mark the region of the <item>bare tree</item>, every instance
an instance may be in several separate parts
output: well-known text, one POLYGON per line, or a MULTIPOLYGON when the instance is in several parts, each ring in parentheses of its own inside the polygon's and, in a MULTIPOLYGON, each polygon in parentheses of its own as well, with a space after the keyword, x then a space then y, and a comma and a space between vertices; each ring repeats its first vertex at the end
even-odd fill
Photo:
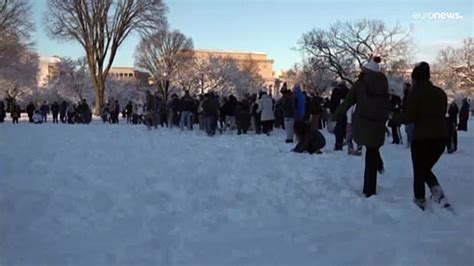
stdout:
POLYGON ((383 21, 377 20, 369 20, 365 19, 353 23, 349 22, 337 22, 330 25, 329 29, 314 29, 304 34, 299 42, 299 50, 309 59, 322 61, 327 65, 327 69, 335 74, 342 80, 344 80, 352 84, 357 72, 359 68, 373 56, 378 55, 382 57, 385 63, 389 63, 394 60, 398 60, 408 57, 411 53, 411 46, 410 31, 404 29, 398 24, 393 27, 387 26, 383 21))
POLYGON ((162 0, 69 0, 48 0, 48 10, 45 16, 45 20, 48 33, 54 38, 67 41, 74 40, 80 43, 87 55, 88 66, 96 92, 95 113, 99 114, 104 101, 105 82, 119 47, 132 32, 147 33, 161 29, 167 25, 165 16, 166 8, 162 0))
POLYGON ((457 49, 449 47, 440 51, 438 55, 436 64, 434 66, 434 81, 445 89, 451 97, 458 98, 470 96, 474 96, 474 38, 470 37, 463 41, 463 46, 457 49))
POLYGON ((138 69, 148 72, 157 84, 159 90, 165 101, 168 100, 170 85, 179 83, 180 72, 182 73, 185 68, 189 68, 194 58, 193 43, 191 39, 178 31, 173 31, 161 30, 142 40, 137 49, 136 54, 135 64, 138 69))
POLYGON ((33 25, 31 22, 31 9, 30 2, 26 0, 0 0, 0 69, 13 66, 24 51, 32 47, 28 41, 31 33, 34 29, 33 25))
POLYGON ((301 68, 298 74, 298 79, 302 84, 304 89, 308 92, 312 92, 319 96, 325 93, 331 85, 336 79, 336 75, 328 69, 327 65, 319 60, 304 60, 302 64, 301 68))
POLYGON ((24 38, 28 39, 32 30, 34 30, 33 24, 31 21, 31 6, 29 0, 0 0, 0 36, 5 36, 14 33, 24 38))

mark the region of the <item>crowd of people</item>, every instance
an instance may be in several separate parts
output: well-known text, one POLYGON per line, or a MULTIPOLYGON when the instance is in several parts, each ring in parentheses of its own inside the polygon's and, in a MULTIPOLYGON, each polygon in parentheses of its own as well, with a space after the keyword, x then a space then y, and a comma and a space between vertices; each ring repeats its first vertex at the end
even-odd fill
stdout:
MULTIPOLYGON (((118 124, 121 116, 130 124, 145 124, 148 129, 163 127, 178 127, 182 130, 194 130, 194 128, 204 131, 210 136, 228 131, 241 135, 249 132, 268 135, 276 128, 285 129, 285 143, 298 142, 292 151, 320 154, 326 143, 325 137, 319 131, 326 127, 334 135, 335 143, 334 150, 341 151, 345 145, 349 155, 361 156, 363 147, 366 149, 363 193, 368 197, 376 194, 377 174, 385 171, 380 149, 384 144, 386 136, 392 136, 392 144, 404 144, 400 126, 404 125, 406 138, 405 143, 411 151, 414 173, 414 203, 424 210, 426 204, 424 184, 428 185, 435 200, 445 207, 450 206, 437 179, 431 170, 446 148, 449 154, 457 151, 457 130, 467 131, 470 106, 470 99, 464 99, 460 110, 454 101, 448 106, 446 93, 430 82, 430 72, 429 65, 423 62, 416 66, 412 73, 412 83, 404 83, 403 98, 390 89, 387 77, 379 70, 380 57, 374 57, 362 69, 356 82, 349 89, 343 81, 334 85, 330 97, 325 98, 302 90, 298 83, 290 90, 285 82, 280 90, 282 97, 276 100, 264 91, 257 94, 248 94, 239 99, 233 95, 226 97, 219 97, 216 93, 210 92, 194 97, 186 90, 181 98, 175 93, 167 100, 147 90, 144 103, 129 101, 122 110, 118 100, 110 99, 101 110, 101 117, 104 123, 118 124)), ((39 107, 30 102, 25 108, 30 123, 47 123, 48 113, 52 113, 53 123, 90 123, 92 119, 92 112, 85 99, 78 103, 54 102, 49 106, 45 101, 39 107)), ((12 122, 17 124, 22 110, 17 103, 10 107, 12 122)), ((4 103, 0 101, 0 122, 4 122, 6 112, 4 103)))

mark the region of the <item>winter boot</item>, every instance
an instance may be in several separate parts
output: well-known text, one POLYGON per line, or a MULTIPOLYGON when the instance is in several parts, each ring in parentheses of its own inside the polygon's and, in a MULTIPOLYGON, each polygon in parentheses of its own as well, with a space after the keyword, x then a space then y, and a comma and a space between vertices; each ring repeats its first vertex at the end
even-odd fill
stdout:
POLYGON ((418 207, 424 211, 426 208, 426 200, 424 199, 415 199, 417 198, 413 199, 413 201, 418 207))
POLYGON ((439 204, 444 208, 449 208, 450 206, 450 204, 448 202, 440 185, 437 185, 430 188, 431 192, 431 194, 430 199, 439 204))

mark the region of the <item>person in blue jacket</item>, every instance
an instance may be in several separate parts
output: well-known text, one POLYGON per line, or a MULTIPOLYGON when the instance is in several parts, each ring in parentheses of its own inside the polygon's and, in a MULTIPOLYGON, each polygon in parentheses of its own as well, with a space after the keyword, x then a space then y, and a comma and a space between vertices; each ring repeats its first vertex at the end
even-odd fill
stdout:
POLYGON ((299 84, 296 84, 293 89, 293 91, 296 103, 295 104, 296 107, 295 120, 303 120, 304 118, 306 106, 306 97, 303 93, 299 84))

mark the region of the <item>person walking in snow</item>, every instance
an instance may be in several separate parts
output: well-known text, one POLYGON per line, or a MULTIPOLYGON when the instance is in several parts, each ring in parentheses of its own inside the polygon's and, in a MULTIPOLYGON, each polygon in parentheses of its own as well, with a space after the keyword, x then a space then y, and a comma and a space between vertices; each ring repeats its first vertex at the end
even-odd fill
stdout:
POLYGON ((149 91, 147 91, 146 94, 146 125, 149 130, 152 127, 156 129, 157 129, 158 123, 157 114, 158 110, 157 101, 156 97, 149 91))
POLYGON ((132 123, 133 106, 131 101, 129 101, 125 108, 126 119, 127 123, 132 123))
POLYGON ((458 130, 463 131, 468 131, 468 126, 469 114, 470 104, 468 98, 465 98, 463 101, 462 106, 459 113, 459 121, 458 130))
POLYGON ((59 123, 58 117, 60 109, 60 108, 59 104, 55 101, 51 106, 51 110, 53 118, 53 123, 59 123))
POLYGON ((287 89, 286 88, 286 83, 284 83, 284 85, 281 91, 282 97, 281 103, 281 107, 284 119, 284 126, 286 133, 286 138, 285 143, 293 143, 294 137, 294 132, 295 114, 296 108, 295 103, 295 99, 293 95, 293 92, 287 89))
MULTIPOLYGON (((342 151, 343 149, 344 137, 346 132, 347 118, 344 113, 339 116, 336 121, 336 125, 334 129, 335 140, 335 144, 334 151, 342 151)), ((344 82, 340 82, 332 91, 330 101, 330 108, 331 114, 334 114, 346 96, 349 90, 344 82)))
POLYGON ((5 106, 3 101, 0 101, 0 123, 3 123, 6 116, 5 106))
POLYGON ((447 125, 445 116, 447 111, 447 94, 441 89, 433 85, 430 80, 430 68, 427 62, 421 62, 415 66, 411 75, 413 82, 413 89, 409 96, 406 107, 403 112, 403 121, 406 123, 413 123, 414 127, 413 138, 411 148, 411 153, 414 175, 413 191, 414 189, 414 203, 423 210, 426 208, 425 191, 425 182, 430 189, 433 200, 446 208, 450 207, 445 196, 442 188, 432 170, 435 165, 442 155, 445 149, 448 133, 447 125))
POLYGON ((187 90, 186 89, 184 96, 181 98, 180 103, 180 110, 181 112, 180 117, 180 121, 179 125, 181 130, 183 131, 185 123, 188 130, 192 130, 193 118, 193 113, 195 105, 194 100, 190 95, 189 91, 187 90))
POLYGON ((260 120, 262 124, 262 129, 263 133, 269 136, 272 126, 273 120, 274 122, 274 117, 273 102, 269 95, 265 92, 262 92, 262 96, 258 102, 258 108, 257 112, 260 113, 260 120))
POLYGON ((452 101, 452 102, 449 107, 448 112, 447 122, 448 124, 448 146, 447 144, 448 149, 448 153, 453 153, 457 151, 457 143, 458 139, 457 132, 457 121, 459 110, 455 101, 452 101))
POLYGON ((18 124, 19 123, 19 119, 21 115, 21 109, 19 105, 14 103, 11 111, 10 115, 12 119, 12 123, 14 124, 18 124))
POLYGON ((49 114, 50 110, 49 106, 47 105, 46 101, 44 101, 40 108, 40 112, 42 116, 44 124, 45 123, 47 123, 47 115, 49 114))
MULTIPOLYGON (((411 147, 412 138, 413 134, 413 124, 406 124, 404 125, 406 136, 407 136, 406 143, 406 147, 409 148, 411 147)), ((407 103, 408 97, 411 92, 411 84, 409 83, 405 83, 404 86, 404 91, 403 93, 404 95, 402 103, 402 110, 405 109, 407 103)))
POLYGON ((316 153, 317 154, 322 154, 321 149, 325 147, 326 141, 324 137, 318 129, 312 128, 309 123, 301 120, 295 121, 294 130, 295 134, 298 140, 296 147, 292 151, 297 153, 301 153, 306 152, 310 154, 316 153))
POLYGON ((248 97, 244 97, 241 101, 238 101, 235 109, 235 113, 237 126, 238 135, 245 134, 247 134, 250 124, 250 107, 248 97))
POLYGON ((69 105, 69 103, 65 101, 64 100, 61 104, 60 109, 60 120, 62 123, 66 123, 67 122, 66 119, 66 112, 69 105))
POLYGON ((395 94, 394 90, 391 90, 390 100, 391 106, 391 111, 390 118, 388 124, 388 125, 391 129, 392 140, 392 144, 399 144, 402 142, 401 139, 400 131, 401 121, 401 110, 402 102, 401 98, 397 95, 395 94))
POLYGON ((367 198, 376 194, 377 178, 377 172, 383 173, 384 169, 383 162, 379 150, 383 145, 385 141, 385 125, 387 121, 390 109, 388 82, 387 77, 381 72, 378 64, 381 60, 380 57, 375 57, 364 65, 362 71, 357 80, 347 94, 341 106, 337 108, 335 115, 338 122, 342 118, 346 117, 347 110, 353 105, 357 104, 354 114, 352 124, 352 131, 355 142, 366 147, 364 179, 363 192, 367 198))
POLYGON ((76 120, 76 104, 74 103, 69 105, 66 112, 67 114, 67 123, 70 124, 74 124, 76 120))
POLYGON ((27 112, 29 118, 29 122, 31 123, 35 122, 33 120, 33 116, 35 112, 36 108, 34 104, 31 102, 30 101, 26 108, 26 112, 27 112))

